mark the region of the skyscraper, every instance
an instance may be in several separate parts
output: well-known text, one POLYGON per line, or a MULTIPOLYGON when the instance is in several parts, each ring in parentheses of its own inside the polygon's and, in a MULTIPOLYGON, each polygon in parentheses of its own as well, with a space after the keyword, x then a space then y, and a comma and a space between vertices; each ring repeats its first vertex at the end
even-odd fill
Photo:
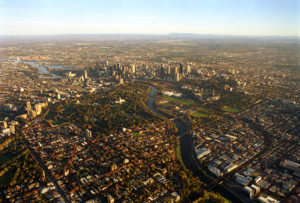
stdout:
POLYGON ((27 101, 26 104, 27 111, 33 110, 31 109, 31 105, 30 101, 27 101))
POLYGON ((88 129, 86 129, 86 137, 88 138, 92 138, 92 132, 88 129))
POLYGON ((35 104, 35 110, 37 115, 40 115, 41 111, 42 113, 41 104, 35 104))
POLYGON ((87 79, 88 77, 87 71, 85 69, 84 74, 84 79, 87 79))
POLYGON ((190 74, 191 72, 191 68, 189 64, 187 67, 187 74, 190 74))
POLYGON ((182 74, 183 72, 183 65, 181 63, 179 66, 179 73, 182 74))

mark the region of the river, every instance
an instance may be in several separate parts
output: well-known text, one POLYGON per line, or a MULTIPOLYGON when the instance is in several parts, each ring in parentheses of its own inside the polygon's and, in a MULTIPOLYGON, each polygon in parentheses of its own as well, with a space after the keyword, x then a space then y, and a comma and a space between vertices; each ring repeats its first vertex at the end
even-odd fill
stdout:
MULTIPOLYGON (((161 115, 165 117, 169 117, 156 110, 153 104, 154 104, 155 93, 157 89, 156 87, 152 86, 151 87, 151 91, 150 89, 149 97, 147 102, 147 106, 154 112, 157 114, 161 115)), ((184 124, 178 119, 174 119, 173 121, 175 124, 178 130, 179 137, 180 136, 181 136, 185 134, 186 132, 186 128, 184 124)))
MULTIPOLYGON (((61 76, 54 74, 50 73, 45 67, 40 65, 38 62, 32 61, 27 61, 12 59, 0 59, 0 61, 8 61, 22 63, 26 63, 31 65, 37 68, 38 70, 39 68, 39 73, 42 74, 46 74, 54 77, 55 78, 61 78, 61 76)), ((68 66, 54 66, 50 65, 51 68, 57 68, 70 67, 68 66)))
MULTIPOLYGON (((212 180, 203 174, 201 170, 198 168, 197 164, 199 165, 194 157, 195 153, 195 149, 193 145, 193 138, 191 134, 187 134, 186 126, 185 125, 180 119, 176 118, 174 118, 172 122, 173 122, 178 130, 178 136, 180 136, 180 141, 181 157, 184 164, 189 170, 193 172, 193 175, 199 177, 199 179, 203 182, 207 184, 210 184, 212 180)), ((234 202, 241 202, 240 200, 228 191, 222 186, 221 185, 217 185, 217 186, 213 188, 213 192, 217 192, 219 193, 224 197, 234 202)), ((147 106, 154 112, 162 116, 166 117, 167 116, 158 111, 157 110, 154 106, 155 93, 157 89, 156 87, 150 85, 151 89, 149 95, 148 101, 147 102, 147 106)))

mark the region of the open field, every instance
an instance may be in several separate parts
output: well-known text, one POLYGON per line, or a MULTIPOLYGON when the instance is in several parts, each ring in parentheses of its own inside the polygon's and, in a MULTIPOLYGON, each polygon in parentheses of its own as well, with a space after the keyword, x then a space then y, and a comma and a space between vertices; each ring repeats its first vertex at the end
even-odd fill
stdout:
POLYGON ((190 106, 195 105, 195 102, 193 100, 180 98, 175 97, 171 96, 164 96, 163 99, 165 99, 165 100, 173 102, 181 105, 190 106))
POLYGON ((5 185, 9 184, 13 178, 15 174, 16 170, 17 169, 12 169, 8 171, 6 173, 0 177, 0 184, 5 185))
POLYGON ((241 109, 240 108, 230 107, 225 107, 224 110, 225 111, 233 113, 237 113, 241 111, 241 109))
POLYGON ((211 114, 209 114, 206 112, 201 111, 197 111, 190 114, 193 116, 198 117, 206 117, 210 115, 211 114))
POLYGON ((133 134, 134 138, 136 138, 144 134, 141 133, 135 132, 131 133, 133 134))
POLYGON ((11 160, 17 156, 14 154, 10 154, 12 153, 6 152, 8 153, 0 154, 0 166, 11 160))

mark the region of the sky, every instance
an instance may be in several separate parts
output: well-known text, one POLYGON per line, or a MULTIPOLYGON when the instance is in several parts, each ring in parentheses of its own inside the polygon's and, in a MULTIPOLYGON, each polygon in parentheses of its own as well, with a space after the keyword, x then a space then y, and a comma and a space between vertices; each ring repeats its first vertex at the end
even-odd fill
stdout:
POLYGON ((0 35, 42 35, 65 34, 158 34, 181 33, 210 34, 223 35, 274 36, 300 36, 300 0, 0 0, 0 35))

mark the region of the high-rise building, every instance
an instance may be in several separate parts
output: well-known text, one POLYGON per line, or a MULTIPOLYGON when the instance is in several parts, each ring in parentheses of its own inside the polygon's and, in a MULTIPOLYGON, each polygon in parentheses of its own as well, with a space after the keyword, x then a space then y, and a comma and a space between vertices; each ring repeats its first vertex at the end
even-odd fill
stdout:
POLYGON ((30 110, 29 112, 28 110, 28 115, 33 118, 36 117, 37 113, 36 115, 36 111, 32 110, 30 110))
POLYGON ((76 76, 76 74, 71 72, 72 71, 70 71, 66 73, 66 77, 68 78, 72 78, 72 77, 76 76))
POLYGON ((87 71, 85 69, 84 74, 84 79, 87 79, 88 77, 87 71))
POLYGON ((179 67, 177 65, 174 69, 174 73, 176 74, 179 73, 179 67))
POLYGON ((13 125, 8 126, 10 127, 10 130, 12 134, 15 134, 15 126, 13 125))
POLYGON ((119 168, 117 166, 114 162, 111 166, 111 171, 113 171, 119 168))
POLYGON ((92 132, 88 129, 86 129, 86 137, 88 138, 92 138, 92 132))
POLYGON ((1 121, 0 124, 1 129, 3 129, 7 128, 7 122, 5 121, 1 121))
POLYGON ((30 101, 27 101, 26 103, 27 111, 28 111, 32 110, 30 101))
POLYGON ((172 67, 168 66, 168 73, 167 71, 168 75, 171 74, 171 68, 172 67))
POLYGON ((64 171, 64 175, 67 176, 69 175, 69 169, 65 168, 64 171))
POLYGON ((41 104, 35 104, 35 110, 37 115, 40 115, 42 111, 41 106, 41 104))
POLYGON ((111 195, 107 195, 107 202, 110 203, 114 203, 115 202, 113 197, 111 195))
POLYGON ((163 65, 164 64, 161 64, 160 71, 160 76, 161 78, 165 78, 165 71, 163 65))
POLYGON ((187 74, 190 74, 191 72, 191 68, 189 64, 187 67, 187 74))
POLYGON ((122 77, 120 75, 119 79, 119 83, 122 84, 124 83, 124 81, 122 77))
POLYGON ((180 79, 180 75, 181 74, 177 73, 175 75, 175 81, 180 81, 181 77, 180 79))
POLYGON ((181 63, 179 66, 179 73, 182 74, 183 72, 183 65, 181 63))

